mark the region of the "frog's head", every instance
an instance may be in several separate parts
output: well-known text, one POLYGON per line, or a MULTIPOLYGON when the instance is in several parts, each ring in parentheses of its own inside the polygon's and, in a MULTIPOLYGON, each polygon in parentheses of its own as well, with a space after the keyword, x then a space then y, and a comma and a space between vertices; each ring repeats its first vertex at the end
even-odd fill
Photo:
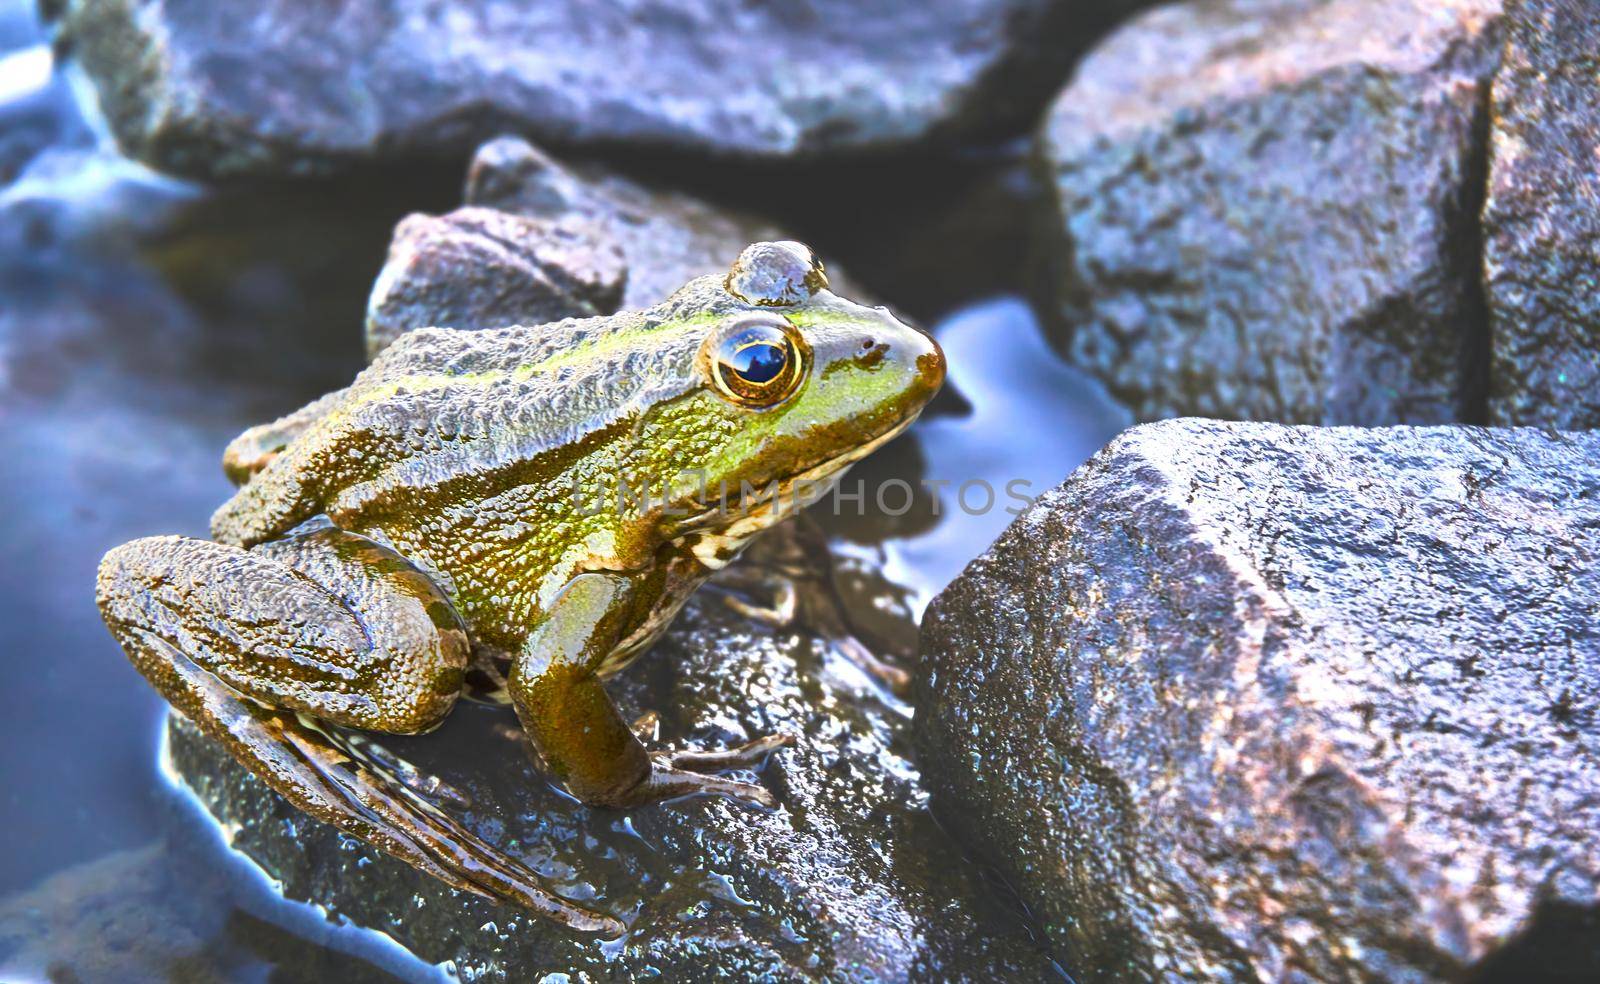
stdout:
POLYGON ((930 337, 896 319, 886 308, 861 306, 832 293, 820 262, 805 245, 793 242, 766 242, 746 247, 721 283, 697 282, 678 294, 695 306, 694 317, 705 327, 694 354, 695 392, 653 421, 653 443, 676 448, 676 457, 659 465, 696 471, 716 501, 677 529, 724 533, 724 547, 783 517, 800 497, 825 489, 826 481, 906 428, 941 387, 945 372, 944 354, 930 337))

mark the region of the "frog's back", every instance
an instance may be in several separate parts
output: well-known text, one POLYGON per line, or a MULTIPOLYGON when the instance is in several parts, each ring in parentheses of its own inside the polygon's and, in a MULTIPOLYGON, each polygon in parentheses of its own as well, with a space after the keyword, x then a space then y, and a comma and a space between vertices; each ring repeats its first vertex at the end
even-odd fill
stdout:
POLYGON ((218 541, 247 545, 273 538, 324 511, 337 520, 374 511, 422 508, 418 496, 485 497, 512 481, 627 420, 636 412, 694 386, 693 356, 711 299, 720 293, 713 282, 696 282, 650 311, 485 331, 422 329, 401 337, 339 394, 311 405, 319 413, 213 516, 212 531, 218 541))

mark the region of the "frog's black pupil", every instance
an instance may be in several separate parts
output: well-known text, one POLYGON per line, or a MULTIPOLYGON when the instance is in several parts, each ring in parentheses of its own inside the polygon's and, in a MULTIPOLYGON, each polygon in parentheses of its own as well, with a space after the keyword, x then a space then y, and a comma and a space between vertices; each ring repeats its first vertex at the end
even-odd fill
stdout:
POLYGON ((731 367, 742 379, 755 384, 764 384, 775 378, 783 372, 786 361, 786 354, 782 348, 771 343, 761 342, 745 346, 735 354, 731 367))

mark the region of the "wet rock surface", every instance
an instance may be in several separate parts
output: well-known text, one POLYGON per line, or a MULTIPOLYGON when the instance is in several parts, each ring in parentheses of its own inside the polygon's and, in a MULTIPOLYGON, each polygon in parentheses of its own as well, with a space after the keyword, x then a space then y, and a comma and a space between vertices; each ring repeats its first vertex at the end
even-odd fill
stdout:
POLYGON ((1600 199, 1600 7, 1580 0, 1540 0, 1511 4, 1505 57, 1494 87, 1489 194, 1484 214, 1487 291, 1492 317, 1494 354, 1490 411, 1492 423, 1582 428, 1600 427, 1600 199))
POLYGON ((439 218, 415 213, 398 224, 384 271, 375 285, 367 313, 366 334, 369 357, 375 355, 405 331, 431 326, 478 330, 521 324, 537 325, 571 316, 591 316, 614 312, 621 298, 625 266, 620 250, 577 229, 490 209, 467 206, 439 218))
POLYGON ((1023 515, 933 603, 925 620, 916 701, 918 750, 942 815, 1000 864, 1078 979, 1593 979, 1600 970, 1600 798, 1600 632, 1594 610, 1600 591, 1599 435, 1466 428, 1320 429, 1179 419, 1131 429, 1023 515))
POLYGON ((1044 103, 1075 55, 1110 16, 1139 5, 1138 0, 949 0, 864 6, 832 0, 797 7, 700 0, 645 6, 617 2, 531 5, 495 0, 441 6, 421 0, 348 2, 335 10, 289 2, 162 3, 157 0, 70 0, 62 4, 62 35, 97 84, 106 112, 124 145, 135 155, 168 170, 189 174, 301 173, 376 159, 462 153, 504 129, 524 132, 542 141, 596 147, 644 147, 767 159, 898 148, 1023 128, 1044 103))
POLYGON ((622 252, 628 266, 621 309, 639 309, 658 303, 692 278, 723 270, 748 243, 785 238, 773 224, 758 216, 717 205, 678 190, 644 185, 598 166, 562 164, 521 138, 501 137, 480 146, 468 169, 464 197, 466 203, 578 226, 622 252))
POLYGON ((553 790, 523 751, 510 710, 482 705, 459 706, 441 731, 421 738, 383 740, 387 748, 455 786, 473 801, 464 819, 478 834, 528 859, 556 888, 623 917, 631 931, 613 944, 580 938, 535 917, 464 896, 292 809, 179 718, 171 722, 172 759, 178 772, 232 835, 234 845, 261 864, 291 898, 310 899, 357 923, 383 930, 427 961, 453 961, 464 979, 521 980, 556 971, 615 980, 658 972, 674 980, 731 979, 938 980, 1040 979, 1052 969, 1015 914, 999 904, 927 811, 917 771, 908 758, 909 716, 871 686, 831 643, 805 630, 766 628, 735 613, 716 590, 703 590, 653 652, 611 684, 626 712, 658 711, 663 742, 735 742, 789 728, 805 736, 796 747, 776 752, 760 777, 784 804, 771 814, 704 797, 624 813, 592 810, 553 790))
POLYGON ((1050 111, 1040 142, 1041 165, 1056 194, 1052 281, 1064 346, 1143 419, 1185 415, 1333 424, 1433 423, 1481 417, 1484 334, 1477 241, 1489 83, 1500 53, 1500 0, 1270 0, 1258 3, 1222 1, 1161 6, 1123 27, 1088 56, 1050 111))
POLYGON ((652 189, 599 168, 563 165, 520 138, 502 137, 481 146, 468 170, 464 207, 441 218, 415 214, 400 224, 369 303, 366 329, 369 354, 375 354, 406 330, 437 325, 474 329, 530 324, 652 306, 695 277, 724 271, 748 243, 787 238, 768 223, 680 192, 652 189))

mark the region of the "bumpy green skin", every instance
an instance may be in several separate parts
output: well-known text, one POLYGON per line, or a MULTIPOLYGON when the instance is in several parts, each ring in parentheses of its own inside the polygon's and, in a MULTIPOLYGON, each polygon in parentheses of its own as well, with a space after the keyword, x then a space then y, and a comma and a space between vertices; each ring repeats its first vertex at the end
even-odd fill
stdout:
POLYGON ((544 893, 528 870, 467 834, 317 722, 404 733, 427 730, 444 718, 460 689, 471 653, 509 659, 507 690, 534 748, 574 794, 591 803, 621 807, 700 790, 771 802, 764 788, 701 774, 748 763, 782 741, 772 737, 727 752, 646 753, 600 683, 660 635, 689 594, 756 534, 791 513, 805 482, 822 483, 910 423, 943 381, 944 364, 936 345, 885 312, 833 296, 811 251, 793 242, 749 246, 724 280, 702 277, 648 311, 492 331, 421 330, 399 339, 347 388, 236 439, 225 454, 225 468, 243 487, 213 517, 214 542, 162 537, 128 543, 107 555, 98 579, 101 612, 137 667, 165 696, 295 804, 466 890, 513 900, 583 928, 610 931, 615 923, 544 893), (757 316, 784 318, 802 338, 802 378, 789 397, 767 408, 741 404, 714 386, 707 349, 730 324, 757 316))

